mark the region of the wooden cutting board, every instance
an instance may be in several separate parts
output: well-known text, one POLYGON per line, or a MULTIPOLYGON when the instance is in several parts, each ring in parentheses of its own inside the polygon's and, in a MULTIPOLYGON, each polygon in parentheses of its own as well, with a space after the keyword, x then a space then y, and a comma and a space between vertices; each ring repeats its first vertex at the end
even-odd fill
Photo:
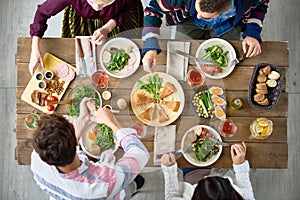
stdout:
MULTIPOLYGON (((41 68, 39 65, 34 74, 31 78, 24 91, 21 97, 21 101, 22 100, 43 112, 48 114, 52 114, 55 110, 58 105, 54 105, 54 109, 53 111, 49 111, 47 110, 47 106, 41 106, 32 102, 31 95, 34 91, 35 90, 37 90, 41 92, 47 93, 44 89, 40 89, 38 86, 38 81, 36 78, 36 74, 40 72, 44 73, 47 70, 51 70, 55 75, 54 70, 57 64, 63 63, 70 67, 75 73, 76 69, 76 68, 60 59, 51 54, 47 52, 44 56, 43 59, 45 68, 41 68)), ((63 87, 63 91, 58 95, 57 93, 53 93, 52 95, 57 97, 58 100, 61 100, 69 85, 72 80, 71 81, 65 82, 64 81, 63 87)), ((62 81, 59 77, 59 82, 63 82, 62 81)))

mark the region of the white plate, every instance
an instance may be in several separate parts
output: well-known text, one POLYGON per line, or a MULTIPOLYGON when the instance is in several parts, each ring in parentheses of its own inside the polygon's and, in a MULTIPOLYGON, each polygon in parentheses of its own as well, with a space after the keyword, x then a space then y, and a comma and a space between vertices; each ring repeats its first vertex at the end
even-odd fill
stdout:
MULTIPOLYGON (((211 38, 213 39, 209 39, 200 44, 200 45, 197 50, 195 56, 199 58, 201 58, 205 55, 206 55, 205 49, 214 45, 223 45, 223 48, 224 52, 229 51, 228 55, 227 53, 227 58, 228 64, 233 60, 236 58, 236 53, 233 47, 230 43, 225 40, 218 38, 211 38)), ((233 66, 228 66, 222 67, 222 71, 221 73, 217 73, 213 75, 209 74, 204 72, 207 77, 213 79, 220 79, 224 78, 230 74, 234 69, 235 65, 231 65, 233 66)), ((200 64, 196 62, 197 66, 201 68, 200 64)))
MULTIPOLYGON (((89 156, 92 157, 96 159, 100 159, 101 154, 99 155, 92 154, 92 153, 87 150, 92 144, 94 142, 92 141, 88 138, 88 132, 92 131, 92 130, 96 125, 98 123, 94 122, 91 122, 93 123, 90 123, 87 127, 85 131, 82 135, 79 141, 79 143, 84 152, 89 156)), ((112 148, 113 153, 118 149, 118 145, 116 139, 115 140, 115 146, 113 150, 112 148)))
POLYGON ((109 75, 116 78, 125 78, 130 76, 139 68, 141 56, 140 53, 138 46, 132 41, 126 38, 120 37, 116 37, 106 42, 103 46, 100 52, 99 57, 100 64, 104 71, 109 75), (133 46, 132 51, 136 57, 136 61, 133 67, 130 71, 126 72, 121 71, 117 72, 113 72, 107 69, 106 66, 108 64, 103 63, 103 59, 102 59, 104 51, 107 50, 108 50, 112 47, 114 47, 120 49, 125 49, 129 46, 133 46))
MULTIPOLYGON (((139 114, 149 107, 149 103, 144 104, 140 105, 133 105, 131 104, 133 111, 139 120, 148 125, 153 126, 165 126, 170 124, 176 120, 179 117, 183 110, 185 101, 185 98, 183 90, 180 84, 175 78, 168 74, 160 72, 156 72, 153 74, 148 74, 144 76, 139 79, 140 80, 144 83, 146 83, 149 76, 154 76, 152 75, 157 74, 163 79, 162 87, 168 82, 172 83, 175 87, 177 91, 171 95, 165 98, 165 100, 173 100, 180 101, 180 106, 177 112, 174 112, 170 110, 168 110, 167 115, 169 116, 169 120, 163 123, 159 123, 158 121, 150 121, 152 122, 143 119, 139 117, 139 114)), ((131 98, 136 90, 138 90, 138 84, 137 81, 133 87, 131 94, 131 98)))
MULTIPOLYGON (((203 167, 211 165, 217 161, 220 156, 222 152, 223 147, 220 144, 219 147, 219 152, 215 155, 205 162, 198 161, 196 158, 195 153, 194 151, 190 151, 184 152, 183 153, 184 158, 190 163, 196 166, 203 167)), ((184 135, 182 139, 181 145, 181 149, 185 149, 191 144, 190 142, 186 142, 186 137, 189 132, 194 131, 200 128, 204 128, 208 130, 209 132, 213 134, 213 137, 220 141, 222 141, 221 137, 217 131, 213 128, 209 126, 205 125, 198 125, 189 129, 184 135)))

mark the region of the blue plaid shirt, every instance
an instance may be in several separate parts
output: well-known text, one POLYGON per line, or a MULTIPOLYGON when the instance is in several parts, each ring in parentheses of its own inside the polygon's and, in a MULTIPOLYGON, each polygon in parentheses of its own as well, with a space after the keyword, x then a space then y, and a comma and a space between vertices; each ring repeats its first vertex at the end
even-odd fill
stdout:
POLYGON ((213 28, 218 37, 219 37, 226 33, 227 32, 231 31, 234 27, 233 23, 235 18, 236 12, 236 8, 234 4, 234 1, 232 1, 231 10, 228 12, 224 12, 219 16, 215 18, 207 19, 198 19, 197 16, 197 12, 195 6, 195 1, 197 0, 192 0, 190 12, 189 14, 190 14, 189 20, 199 27, 204 29, 207 26, 213 28))

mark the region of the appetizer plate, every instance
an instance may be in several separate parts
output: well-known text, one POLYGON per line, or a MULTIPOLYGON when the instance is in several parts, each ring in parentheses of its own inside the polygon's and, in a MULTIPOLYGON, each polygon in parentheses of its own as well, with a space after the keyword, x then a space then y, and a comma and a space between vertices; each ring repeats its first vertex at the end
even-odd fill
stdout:
MULTIPOLYGON (((54 73, 55 69, 55 67, 59 64, 63 64, 69 67, 69 69, 74 71, 75 73, 76 69, 73 66, 69 64, 49 53, 45 53, 43 59, 45 67, 45 69, 43 69, 39 65, 34 74, 31 78, 24 91, 21 97, 21 101, 22 100, 34 107, 47 114, 52 114, 55 110, 57 106, 58 105, 54 105, 54 109, 51 111, 47 111, 47 106, 41 106, 33 102, 31 96, 34 91, 37 90, 40 92, 47 93, 50 97, 50 94, 43 89, 41 89, 37 86, 39 82, 36 77, 39 73, 43 73, 47 70, 49 70, 54 73)), ((64 81, 64 83, 59 77, 59 82, 61 83, 63 82, 63 91, 58 95, 55 93, 51 94, 56 97, 57 97, 58 101, 62 98, 68 87, 70 83, 74 78, 69 81, 64 81)))
MULTIPOLYGON (((165 126, 170 124, 176 120, 179 117, 183 110, 185 101, 185 98, 183 90, 180 84, 175 78, 168 74, 160 72, 156 72, 153 74, 158 74, 163 80, 162 87, 168 82, 172 83, 175 87, 177 91, 171 95, 163 99, 163 100, 174 101, 179 101, 180 103, 179 109, 175 112, 172 111, 167 109, 165 110, 167 115, 170 118, 166 121, 161 123, 157 120, 148 121, 140 117, 139 114, 146 110, 148 108, 155 103, 147 103, 139 105, 133 105, 132 103, 133 93, 140 89, 138 89, 138 82, 135 83, 131 92, 131 106, 137 118, 144 123, 150 126, 165 126)), ((150 73, 140 78, 139 80, 145 83, 146 83, 149 76, 153 76, 150 73)))
MULTIPOLYGON (((217 145, 219 146, 219 152, 215 155, 213 156, 205 162, 198 161, 196 158, 195 153, 195 152, 191 150, 183 151, 183 155, 186 160, 190 163, 196 166, 203 167, 205 167, 211 165, 216 162, 219 158, 222 152, 223 147, 221 145, 217 145)), ((196 131, 201 128, 205 128, 206 129, 211 133, 212 133, 213 137, 214 138, 220 141, 222 141, 221 137, 217 131, 213 128, 209 126, 205 125, 197 125, 187 130, 182 139, 181 145, 181 149, 187 149, 191 146, 191 142, 187 141, 186 140, 187 134, 192 131, 196 131)))
MULTIPOLYGON (((236 65, 227 66, 229 65, 232 60, 236 59, 236 53, 233 47, 230 43, 225 40, 218 38, 214 38, 206 40, 202 43, 201 43, 196 52, 195 57, 201 58, 205 55, 206 55, 205 49, 214 45, 222 45, 223 47, 224 52, 229 51, 229 52, 227 55, 227 57, 228 65, 224 67, 222 67, 222 72, 218 73, 215 73, 214 75, 204 72, 207 77, 213 79, 221 79, 226 77, 227 76, 234 70, 235 66, 236 65)), ((200 64, 197 62, 196 61, 197 66, 201 68, 200 64)))
POLYGON ((272 64, 268 63, 260 63, 254 67, 252 75, 250 80, 248 92, 248 101, 251 106, 256 108, 261 109, 267 110, 272 108, 276 106, 279 100, 282 88, 282 78, 283 80, 282 72, 280 68, 272 64), (276 87, 270 88, 272 87, 267 87, 268 93, 264 95, 268 98, 269 102, 269 105, 267 106, 263 106, 254 101, 254 96, 256 93, 256 84, 258 83, 257 78, 257 77, 259 74, 260 69, 265 68, 263 67, 269 66, 271 67, 271 71, 275 71, 279 73, 280 75, 279 79, 276 80, 277 84, 276 87))
POLYGON ((98 99, 99 99, 99 107, 102 107, 102 99, 100 94, 96 88, 84 85, 79 85, 69 90, 66 96, 66 99, 72 99, 72 103, 71 105, 67 104, 66 105, 66 109, 69 116, 73 116, 74 114, 76 117, 78 113, 79 116, 79 112, 80 104, 81 100, 85 97, 89 97, 93 99, 97 98, 98 99), (70 111, 72 105, 73 108, 72 114, 70 111), (77 110, 76 111, 76 112, 73 111, 77 110), (91 92, 92 91, 94 92, 91 92))
POLYGON ((111 39, 106 42, 101 49, 99 56, 100 64, 104 71, 109 75, 116 78, 125 78, 130 76, 139 68, 141 56, 140 53, 138 46, 132 41, 126 38, 121 37, 118 37, 111 39), (105 51, 111 51, 110 48, 125 49, 125 51, 128 47, 129 46, 133 47, 131 52, 135 55, 136 59, 136 60, 131 69, 125 70, 123 69, 122 71, 114 72, 110 71, 106 66, 108 65, 103 62, 103 56, 105 51))
MULTIPOLYGON (((98 155, 94 154, 88 150, 89 148, 93 143, 93 141, 88 138, 88 133, 95 127, 97 123, 95 122, 93 122, 89 124, 82 135, 79 141, 79 143, 82 149, 87 155, 96 159, 100 159, 101 155, 101 154, 98 155)), ((113 149, 111 149, 113 152, 114 154, 118 148, 118 144, 116 138, 115 139, 115 145, 113 149)))
MULTIPOLYGON (((200 92, 208 90, 211 88, 216 87, 214 88, 219 88, 223 90, 223 94, 221 95, 215 95, 221 98, 226 102, 225 105, 218 105, 223 109, 226 119, 226 107, 227 103, 225 95, 225 92, 223 88, 215 86, 208 87, 206 86, 201 86, 203 87, 199 87, 195 92, 194 95, 191 96, 190 104, 194 114, 199 118, 202 119, 208 119, 213 120, 218 119, 214 113, 211 115, 213 116, 212 118, 210 117, 199 116, 197 111, 196 110, 201 106, 199 105, 195 105, 193 101, 195 96, 196 95, 200 92)), ((213 104, 213 112, 214 112, 217 105, 213 104)), ((210 96, 211 94, 211 99, 213 98, 212 94, 209 92, 210 96)))

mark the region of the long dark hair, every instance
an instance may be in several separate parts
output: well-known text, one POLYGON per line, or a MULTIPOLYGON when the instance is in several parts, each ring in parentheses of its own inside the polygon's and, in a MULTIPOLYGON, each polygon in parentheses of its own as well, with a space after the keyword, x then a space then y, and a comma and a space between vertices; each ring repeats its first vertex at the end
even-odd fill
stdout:
POLYGON ((33 146, 35 150, 39 155, 42 160, 50 165, 60 166, 64 166, 71 163, 74 160, 76 152, 76 146, 77 142, 73 125, 67 121, 64 117, 52 114, 53 115, 46 115, 42 116, 38 122, 38 127, 34 134, 33 142, 33 146))
POLYGON ((227 178, 223 178, 218 176, 213 176, 215 177, 208 177, 200 180, 198 183, 197 187, 195 188, 192 200, 239 200, 243 200, 243 199, 239 193, 234 189, 230 182, 227 178))

